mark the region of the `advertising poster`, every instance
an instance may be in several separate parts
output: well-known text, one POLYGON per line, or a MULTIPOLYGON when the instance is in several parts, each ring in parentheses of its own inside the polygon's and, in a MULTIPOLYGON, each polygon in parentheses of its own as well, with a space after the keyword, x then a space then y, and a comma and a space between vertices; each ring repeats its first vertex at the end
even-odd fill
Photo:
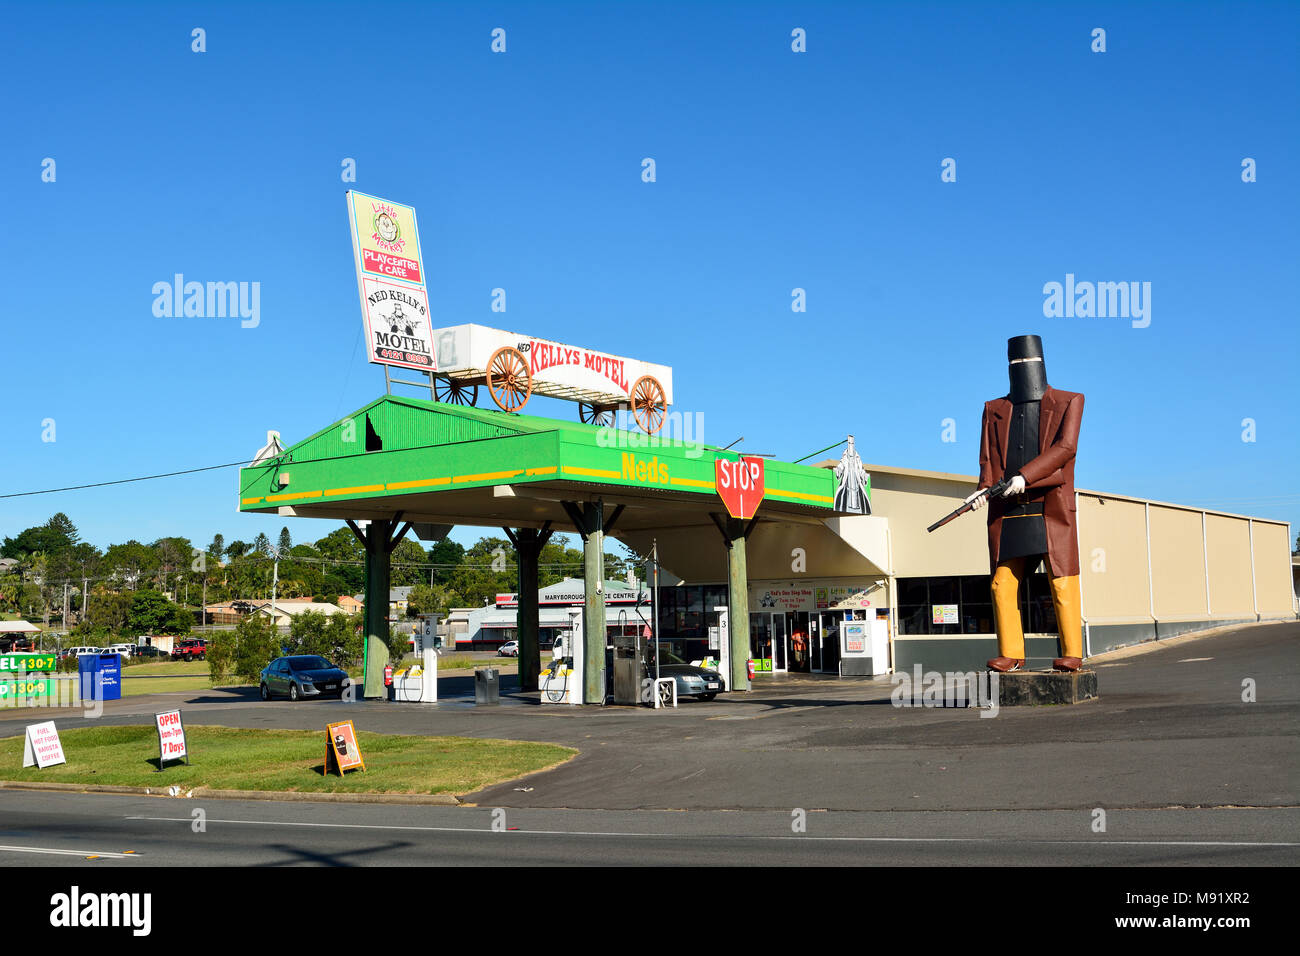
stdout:
POLYGON ((943 604, 941 605, 932 605, 932 624, 936 625, 947 624, 958 624, 958 605, 954 604, 943 604))
POLYGON ((867 641, 866 631, 868 622, 858 621, 856 622, 845 622, 842 633, 843 643, 842 653, 849 655, 860 655, 866 653, 867 641))
POLYGON ((415 212, 413 207, 350 190, 347 194, 353 241, 359 275, 398 280, 420 286, 425 284, 415 212))
POLYGON ((155 714, 156 728, 158 732, 160 753, 159 770, 164 762, 184 759, 188 765, 188 754, 184 727, 180 710, 155 714))
POLYGON ((358 768, 364 771, 365 767, 356 738, 353 722, 349 721, 330 724, 326 728, 327 748, 325 773, 336 770, 342 777, 347 770, 358 768))
POLYGON ((53 720, 26 726, 23 767, 36 765, 40 770, 57 764, 67 763, 56 728, 53 720))

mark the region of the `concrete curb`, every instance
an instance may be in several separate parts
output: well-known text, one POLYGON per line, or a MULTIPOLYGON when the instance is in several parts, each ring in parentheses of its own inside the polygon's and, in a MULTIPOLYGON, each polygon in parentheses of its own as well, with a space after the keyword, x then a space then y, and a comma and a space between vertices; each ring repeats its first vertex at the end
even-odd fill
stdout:
MULTIPOLYGON (((453 794, 313 793, 293 791, 280 792, 274 791, 211 789, 202 787, 188 789, 180 787, 187 799, 229 799, 291 802, 359 803, 449 806, 458 806, 462 801, 453 794)), ((160 783, 158 787, 139 787, 119 785, 98 785, 70 783, 0 780, 0 790, 25 790, 88 793, 122 794, 144 796, 169 797, 168 787, 160 783)))

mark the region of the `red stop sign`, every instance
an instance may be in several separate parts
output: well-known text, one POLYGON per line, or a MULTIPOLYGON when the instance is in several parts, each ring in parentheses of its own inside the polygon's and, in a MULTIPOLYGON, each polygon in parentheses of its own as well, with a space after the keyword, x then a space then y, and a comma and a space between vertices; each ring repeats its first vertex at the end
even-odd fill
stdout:
POLYGON ((764 459, 759 457, 743 457, 736 461, 720 459, 715 460, 715 484, 718 493, 732 517, 745 519, 752 518, 764 496, 764 459))

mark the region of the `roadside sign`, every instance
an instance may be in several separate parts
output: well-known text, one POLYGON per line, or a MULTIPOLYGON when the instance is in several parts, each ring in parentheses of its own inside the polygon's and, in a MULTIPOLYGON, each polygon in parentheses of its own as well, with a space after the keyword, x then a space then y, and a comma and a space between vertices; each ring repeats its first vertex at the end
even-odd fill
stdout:
POLYGON ((347 196, 354 249, 359 274, 397 280, 423 286, 425 282, 422 264, 415 210, 410 206, 349 190, 347 196))
POLYGON ((764 475, 764 458, 747 456, 735 461, 720 459, 715 460, 715 487, 731 517, 746 519, 753 517, 765 494, 764 475))
POLYGON ((369 362, 433 372, 437 367, 415 211, 412 207, 351 190, 346 194, 369 362))
POLYGON ((336 770, 341 778, 347 770, 359 768, 364 772, 365 766, 356 738, 353 722, 349 721, 328 724, 326 729, 327 745, 325 766, 324 770, 326 774, 336 770))
POLYGON ((159 772, 162 772, 164 762, 182 760, 189 766, 189 758, 182 716, 179 710, 155 714, 155 722, 159 737, 160 756, 159 763, 159 772))
POLYGON ((59 764, 66 763, 66 758, 53 720, 26 726, 23 767, 36 765, 40 769, 59 764))
POLYGON ((18 653, 0 655, 0 672, 31 671, 55 671, 57 664, 57 657, 53 654, 18 653))
POLYGON ((423 287, 414 287, 362 276, 359 280, 362 288, 362 303, 369 362, 412 368, 427 372, 436 370, 437 365, 433 347, 433 336, 426 293, 423 287))

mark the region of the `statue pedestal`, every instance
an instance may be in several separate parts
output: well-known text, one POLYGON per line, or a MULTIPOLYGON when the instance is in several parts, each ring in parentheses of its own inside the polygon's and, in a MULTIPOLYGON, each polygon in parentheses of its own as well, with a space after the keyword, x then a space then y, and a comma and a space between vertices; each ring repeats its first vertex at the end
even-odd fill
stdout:
POLYGON ((1028 671, 1024 670, 998 674, 998 693, 1000 706, 1070 705, 1098 697, 1097 678, 1094 670, 1083 668, 1076 672, 1038 671, 1028 671))

